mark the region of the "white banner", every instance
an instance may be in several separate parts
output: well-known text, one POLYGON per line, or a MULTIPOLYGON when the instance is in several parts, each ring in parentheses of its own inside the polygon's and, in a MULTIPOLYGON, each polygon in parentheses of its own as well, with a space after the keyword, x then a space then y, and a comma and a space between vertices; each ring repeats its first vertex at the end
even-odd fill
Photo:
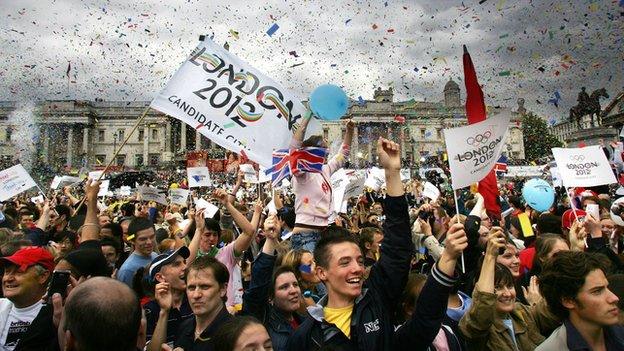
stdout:
POLYGON ((187 201, 190 191, 186 189, 176 188, 178 189, 169 189, 169 194, 171 202, 175 204, 186 205, 187 201))
POLYGON ((50 188, 55 190, 71 184, 81 182, 81 178, 77 177, 69 176, 55 176, 50 186, 50 188))
POLYGON ((189 188, 209 186, 211 185, 211 181, 209 171, 207 167, 188 167, 187 172, 188 182, 189 188))
POLYGON ((564 187, 588 187, 616 183, 617 181, 605 154, 600 146, 590 146, 581 148, 553 148, 552 150, 564 187))
POLYGON ((167 191, 156 188, 145 186, 139 186, 138 188, 142 201, 147 201, 145 202, 154 201, 164 205, 168 205, 166 197, 167 191))
POLYGON ((368 187, 375 191, 380 191, 381 187, 385 186, 385 172, 383 169, 376 167, 372 167, 369 172, 368 176, 365 181, 364 186, 368 187))
POLYGON ((101 180, 101 183, 99 188, 98 197, 103 197, 109 195, 108 193, 109 193, 110 180, 101 180))
POLYGON ((550 170, 551 177, 552 179, 552 183, 554 187, 562 187, 563 185, 560 172, 559 173, 558 167, 551 167, 550 170))
POLYGON ((349 182, 349 178, 347 174, 345 169, 342 168, 335 172, 331 176, 330 181, 332 188, 332 200, 333 208, 336 213, 340 213, 342 207, 342 203, 344 198, 344 193, 349 182))
POLYGON ((0 201, 5 201, 37 185, 26 170, 20 163, 14 166, 0 172, 0 201))
MULTIPOLYGON (((250 159, 266 167, 272 166, 272 150, 288 148, 292 135, 302 120, 306 110, 300 99, 276 82, 209 39, 204 39, 195 49, 174 75, 167 85, 151 103, 152 108, 174 117, 189 125, 222 147, 239 153, 243 150, 250 159)), ((320 123, 312 118, 307 130, 308 135, 319 134, 321 130, 320 123)))
POLYGON ((352 197, 356 197, 363 193, 365 181, 366 180, 365 171, 359 170, 351 174, 349 183, 345 189, 343 200, 347 200, 352 197))
POLYGON ((422 195, 430 199, 434 202, 439 198, 440 194, 441 194, 439 189, 433 184, 429 182, 425 182, 423 190, 422 195))
POLYGON ((449 166, 451 173, 452 189, 458 189, 466 187, 483 179, 494 167, 501 154, 505 142, 505 138, 510 119, 510 113, 502 113, 489 118, 484 121, 463 127, 448 129, 443 130, 448 154, 449 166))
MULTIPOLYGON (((92 179, 93 180, 98 180, 100 177, 104 172, 105 171, 102 170, 98 171, 92 171, 88 172, 88 178, 92 179)), ((101 178, 103 179, 106 177, 104 176, 101 178)))

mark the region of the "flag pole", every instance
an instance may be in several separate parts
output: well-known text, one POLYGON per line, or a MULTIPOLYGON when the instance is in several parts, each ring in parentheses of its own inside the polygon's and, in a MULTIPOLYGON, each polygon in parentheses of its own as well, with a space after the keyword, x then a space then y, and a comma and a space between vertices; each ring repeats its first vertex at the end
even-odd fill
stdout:
MULTIPOLYGON (((460 224, 460 214, 458 204, 457 192, 454 188, 453 191, 455 206, 456 212, 457 224, 460 224)), ((466 273, 465 268, 464 254, 462 250, 461 257, 461 265, 462 273, 464 274, 466 273)))
MULTIPOLYGON (((105 168, 96 181, 97 182, 101 180, 114 161, 121 150, 125 145, 147 115, 151 107, 147 106, 140 117, 136 122, 134 126, 123 142, 122 142, 117 150, 114 150, 114 153, 109 162, 105 168)), ((86 199, 86 194, 79 204, 75 211, 77 213, 81 208, 83 204, 86 199)))

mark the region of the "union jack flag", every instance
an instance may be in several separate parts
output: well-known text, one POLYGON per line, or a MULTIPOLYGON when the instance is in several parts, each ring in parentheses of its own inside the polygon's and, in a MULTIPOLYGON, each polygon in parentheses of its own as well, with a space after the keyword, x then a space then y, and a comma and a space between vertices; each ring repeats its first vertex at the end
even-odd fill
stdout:
POLYGON ((274 151, 272 155, 273 161, 273 166, 265 171, 266 174, 272 174, 272 182, 273 186, 277 186, 283 179, 288 178, 301 172, 320 173, 324 164, 328 152, 327 148, 311 147, 299 149, 281 149, 274 151))

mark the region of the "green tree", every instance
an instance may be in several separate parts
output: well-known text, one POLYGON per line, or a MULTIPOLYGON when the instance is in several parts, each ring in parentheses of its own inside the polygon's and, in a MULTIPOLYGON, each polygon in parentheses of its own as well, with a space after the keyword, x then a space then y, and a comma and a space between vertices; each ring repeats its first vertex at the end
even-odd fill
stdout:
POLYGON ((525 151, 525 160, 528 162, 538 162, 538 159, 551 155, 551 148, 564 146, 554 135, 550 133, 549 129, 544 119, 530 112, 523 116, 522 121, 523 138, 525 151))

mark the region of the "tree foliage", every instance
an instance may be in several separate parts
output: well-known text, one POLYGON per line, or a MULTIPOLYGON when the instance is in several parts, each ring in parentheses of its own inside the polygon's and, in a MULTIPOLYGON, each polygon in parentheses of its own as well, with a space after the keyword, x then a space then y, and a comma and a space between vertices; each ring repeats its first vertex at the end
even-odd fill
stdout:
POLYGON ((550 156, 552 147, 563 147, 562 143, 557 139, 555 135, 551 134, 549 129, 544 119, 530 112, 523 116, 522 121, 523 137, 525 152, 525 160, 528 162, 535 162, 539 163, 539 159, 550 156))

